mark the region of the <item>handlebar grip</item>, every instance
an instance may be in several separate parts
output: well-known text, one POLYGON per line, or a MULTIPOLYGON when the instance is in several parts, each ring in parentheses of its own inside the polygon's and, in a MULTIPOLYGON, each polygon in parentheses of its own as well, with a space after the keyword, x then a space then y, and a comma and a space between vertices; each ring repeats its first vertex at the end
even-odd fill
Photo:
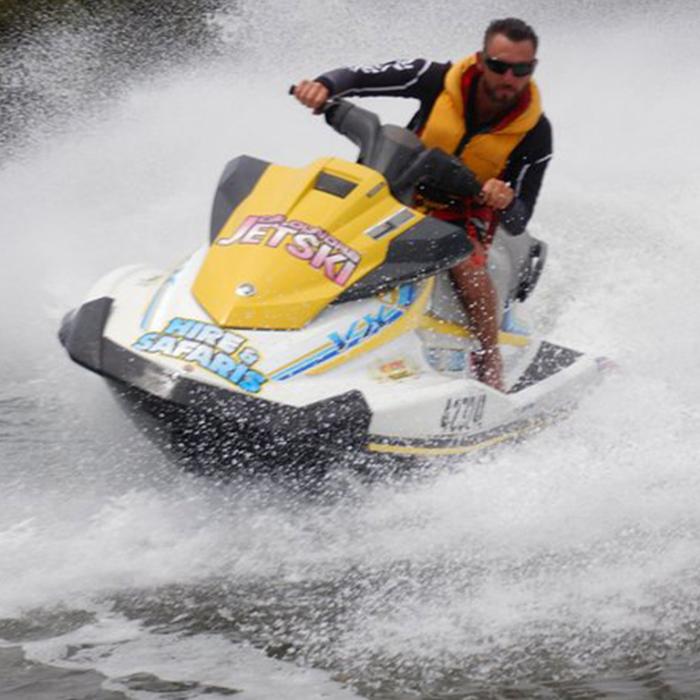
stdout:
MULTIPOLYGON (((337 99, 332 97, 328 97, 324 104, 314 110, 314 114, 323 114, 327 112, 337 103, 337 99)), ((288 89, 288 95, 295 96, 296 85, 291 85, 288 89)))

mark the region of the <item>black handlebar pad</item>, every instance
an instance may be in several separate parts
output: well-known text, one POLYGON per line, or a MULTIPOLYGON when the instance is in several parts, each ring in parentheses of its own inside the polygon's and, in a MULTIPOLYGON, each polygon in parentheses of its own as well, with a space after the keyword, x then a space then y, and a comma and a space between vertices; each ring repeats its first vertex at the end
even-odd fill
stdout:
POLYGON ((395 186, 399 189, 411 184, 431 192, 431 198, 435 198, 439 201, 444 198, 477 196, 481 191, 481 185, 473 173, 461 160, 437 148, 431 148, 420 154, 415 161, 405 172, 395 186), (440 198, 440 192, 445 196, 440 198))
MULTIPOLYGON (((423 149, 408 168, 391 183, 393 190, 399 192, 417 187, 427 189, 435 193, 442 193, 447 197, 464 197, 477 196, 481 190, 481 185, 472 172, 460 159, 437 148, 423 149)), ((330 98, 321 109, 328 124, 337 131, 348 138, 360 148, 359 161, 364 163, 375 150, 376 143, 382 138, 382 126, 376 114, 343 99, 330 98)), ((292 85, 290 93, 295 91, 292 85)))

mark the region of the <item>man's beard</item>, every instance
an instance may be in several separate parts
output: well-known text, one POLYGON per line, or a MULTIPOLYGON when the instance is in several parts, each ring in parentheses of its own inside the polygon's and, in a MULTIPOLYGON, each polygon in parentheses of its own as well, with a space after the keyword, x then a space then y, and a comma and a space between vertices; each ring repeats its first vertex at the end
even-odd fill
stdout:
POLYGON ((484 91, 488 98, 496 105, 504 109, 513 106, 517 101, 521 93, 514 89, 505 92, 497 92, 497 90, 503 91, 504 88, 493 89, 486 81, 484 84, 484 91))

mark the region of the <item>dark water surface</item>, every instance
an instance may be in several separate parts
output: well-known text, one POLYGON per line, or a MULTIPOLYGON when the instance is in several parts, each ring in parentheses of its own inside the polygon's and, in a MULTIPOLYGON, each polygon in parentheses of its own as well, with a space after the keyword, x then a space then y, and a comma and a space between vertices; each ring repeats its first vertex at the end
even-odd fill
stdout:
MULTIPOLYGON (((9 700, 115 698, 349 698, 451 700, 457 698, 700 699, 700 380, 695 353, 700 337, 691 302, 699 296, 700 162, 695 127, 700 101, 694 91, 700 54, 695 30, 700 14, 696 3, 502 2, 488 8, 441 6, 418 3, 300 2, 256 2, 148 5, 88 17, 83 2, 2 38, 3 70, 0 80, 4 159, 0 168, 0 227, 3 237, 0 380, 0 696, 9 700), (102 274, 125 263, 171 266, 205 240, 211 193, 224 161, 241 152, 296 165, 328 152, 352 157, 353 150, 285 97, 288 84, 335 65, 422 54, 445 60, 474 49, 489 18, 515 12, 531 20, 543 38, 538 77, 555 130, 556 153, 532 228, 550 243, 550 262, 533 303, 537 322, 552 340, 616 359, 624 370, 588 398, 569 420, 524 442, 449 468, 437 465, 415 478, 367 482, 344 470, 331 474, 324 491, 306 494, 269 479, 244 476, 225 483, 191 476, 165 456, 125 418, 101 381, 68 361, 55 336, 61 318, 102 274)), ((376 107, 390 120, 407 119, 413 107, 386 100, 376 107)))

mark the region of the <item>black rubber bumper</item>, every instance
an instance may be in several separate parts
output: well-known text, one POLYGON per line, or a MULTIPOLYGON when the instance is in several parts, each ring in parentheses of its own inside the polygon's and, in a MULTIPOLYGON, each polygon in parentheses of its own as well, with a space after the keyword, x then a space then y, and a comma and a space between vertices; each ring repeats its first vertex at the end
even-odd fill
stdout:
POLYGON ((371 412, 361 391, 353 390, 301 407, 290 406, 200 382, 162 367, 156 363, 115 343, 104 336, 104 329, 114 301, 110 298, 103 297, 90 301, 65 316, 59 331, 59 338, 72 359, 80 365, 129 387, 133 387, 150 396, 178 407, 215 416, 220 421, 228 421, 237 430, 249 427, 282 442, 321 441, 337 450, 367 445, 371 412))

